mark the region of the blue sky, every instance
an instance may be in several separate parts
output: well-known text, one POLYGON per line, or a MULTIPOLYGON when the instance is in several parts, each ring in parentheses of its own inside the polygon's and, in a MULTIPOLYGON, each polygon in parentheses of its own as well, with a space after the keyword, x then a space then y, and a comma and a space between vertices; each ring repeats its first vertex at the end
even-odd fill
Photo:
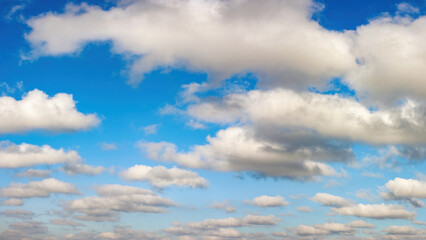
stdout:
POLYGON ((2 76, 0 83, 0 220, 0 239, 276 239, 425 239, 426 157, 426 89, 424 84, 426 73, 426 1, 294 0, 243 1, 195 0, 170 1, 166 0, 61 1, 1 0, 0 5, 0 69, 2 76))

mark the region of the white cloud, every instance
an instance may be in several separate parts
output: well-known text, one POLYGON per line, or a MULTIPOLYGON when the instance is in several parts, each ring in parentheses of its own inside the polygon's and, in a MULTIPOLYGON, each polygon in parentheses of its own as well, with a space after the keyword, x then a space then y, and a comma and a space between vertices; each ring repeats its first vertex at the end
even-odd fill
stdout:
POLYGON ((67 162, 71 162, 80 160, 80 157, 77 152, 72 150, 68 151, 64 151, 62 148, 57 150, 47 145, 39 146, 24 143, 17 145, 7 141, 0 141, 0 168, 11 168, 28 167, 36 165, 45 164, 54 164, 67 162))
POLYGON ((312 212, 312 209, 308 206, 304 206, 302 207, 298 207, 295 209, 299 212, 308 213, 312 212))
POLYGON ((426 181, 421 181, 413 179, 394 178, 396 179, 388 181, 385 185, 385 188, 389 191, 384 193, 383 192, 383 196, 386 198, 395 199, 399 199, 422 198, 426 198, 426 181))
POLYGON ((3 205, 10 206, 22 206, 23 204, 23 200, 18 198, 10 198, 12 199, 8 199, 3 202, 3 205))
POLYGON ((320 229, 315 227, 304 225, 297 225, 293 230, 293 231, 296 235, 303 236, 320 235, 328 235, 329 233, 330 232, 324 229, 320 229))
POLYGON ((196 229, 218 229, 222 228, 243 227, 248 226, 250 227, 259 226, 276 225, 279 219, 272 215, 265 216, 253 215, 248 215, 243 218, 235 218, 213 219, 208 219, 201 222, 195 222, 185 223, 184 226, 189 228, 196 229))
POLYGON ((177 206, 172 200, 161 197, 150 190, 135 187, 119 185, 104 185, 96 188, 96 191, 99 196, 87 197, 70 201, 66 203, 64 209, 72 213, 78 213, 78 215, 74 216, 76 219, 88 221, 114 221, 118 220, 119 214, 121 212, 141 212, 160 213, 165 212, 165 207, 177 206))
POLYGON ((137 181, 147 181, 155 187, 164 188, 172 185, 181 186, 187 186, 193 188, 206 188, 208 184, 207 180, 201 177, 195 172, 174 167, 169 169, 163 166, 157 166, 153 167, 142 165, 135 165, 127 170, 120 172, 120 176, 128 180, 137 181))
POLYGON ((56 225, 67 226, 75 227, 84 226, 84 225, 78 222, 72 221, 65 219, 51 219, 49 222, 52 224, 56 225))
POLYGON ((246 201, 247 203, 252 204, 259 207, 275 207, 286 206, 289 204, 285 199, 285 198, 279 195, 275 196, 271 196, 261 195, 263 196, 256 197, 251 201, 246 201))
POLYGON ((100 122, 99 118, 94 114, 84 114, 77 111, 72 95, 63 93, 59 93, 52 97, 50 97, 42 91, 36 89, 27 93, 21 100, 16 100, 12 97, 4 96, 0 97, 0 125, 0 134, 22 132, 34 130, 45 130, 57 132, 64 131, 71 131, 84 130, 98 125, 100 122))
POLYGON ((13 183, 9 186, 1 189, 0 191, 0 195, 4 197, 13 198, 20 198, 43 197, 49 197, 51 193, 72 194, 79 194, 79 192, 75 186, 71 184, 63 182, 53 178, 49 178, 41 181, 34 181, 27 184, 17 183, 13 183))
POLYGON ((345 224, 346 226, 354 228, 375 228, 376 226, 374 224, 368 223, 362 220, 356 220, 354 221, 353 221, 349 223, 345 224))
POLYGON ((177 147, 173 144, 165 142, 154 143, 150 142, 139 142, 135 145, 148 154, 149 158, 158 161, 174 162, 185 167, 211 169, 221 171, 244 171, 253 172, 262 176, 279 177, 303 180, 311 179, 316 176, 327 175, 335 175, 335 170, 326 164, 308 159, 314 159, 328 161, 340 161, 349 155, 346 149, 343 150, 336 146, 327 146, 326 143, 313 139, 298 133, 289 136, 289 142, 285 142, 263 139, 257 139, 256 133, 250 127, 231 127, 220 131, 216 135, 216 137, 207 137, 208 144, 194 146, 191 151, 184 153, 177 152, 177 147), (311 147, 299 146, 291 143, 292 138, 302 141, 305 139, 310 141, 311 147))
POLYGON ((150 125, 143 127, 143 132, 144 130, 145 135, 152 135, 156 134, 158 129, 160 125, 158 124, 153 124, 151 125, 150 125))
POLYGON ((418 230, 411 226, 400 226, 392 225, 394 226, 390 226, 382 230, 384 232, 388 234, 395 235, 416 235, 418 232, 418 230))
POLYGON ((310 18, 316 5, 311 0, 289 0, 281 1, 271 0, 260 3, 254 0, 236 1, 198 1, 136 1, 106 10, 85 4, 79 5, 68 5, 64 14, 49 13, 30 19, 27 23, 32 30, 26 37, 33 47, 32 54, 36 56, 69 54, 79 51, 87 42, 112 41, 113 51, 124 54, 132 54, 140 57, 131 65, 130 83, 136 85, 144 74, 158 67, 169 66, 177 67, 183 66, 191 70, 208 72, 220 79, 236 74, 251 71, 268 75, 287 75, 279 80, 296 87, 313 83, 322 78, 337 76, 354 67, 355 59, 350 52, 350 39, 342 33, 326 30, 310 18))
POLYGON ((80 163, 72 162, 74 163, 66 163, 62 169, 66 174, 71 175, 80 175, 78 174, 86 175, 90 175, 95 176, 93 175, 98 175, 104 171, 105 169, 104 167, 100 166, 93 166, 87 165, 80 163))
POLYGON ((249 122, 257 126, 267 126, 278 129, 305 128, 310 129, 325 137, 358 141, 373 144, 403 144, 422 143, 426 141, 426 122, 423 117, 426 112, 426 107, 414 101, 407 101, 399 107, 382 110, 372 111, 355 100, 348 98, 343 98, 337 95, 327 95, 309 92, 299 93, 285 89, 276 88, 276 89, 264 91, 260 90, 253 90, 243 94, 228 94, 221 102, 204 102, 190 105, 187 110, 188 115, 200 121, 218 123, 249 122))
POLYGON ((326 206, 341 207, 351 205, 351 202, 348 200, 338 196, 333 195, 326 193, 318 193, 312 198, 311 199, 316 202, 320 202, 322 205, 326 206))
POLYGON ((102 142, 101 149, 105 151, 112 150, 116 150, 117 148, 117 146, 113 143, 103 143, 102 142))
MULTIPOLYGON (((424 16, 414 19, 407 17, 396 16, 392 17, 386 16, 378 18, 363 26, 358 27, 354 39, 354 54, 360 63, 354 70, 346 75, 349 82, 360 92, 366 91, 371 99, 392 102, 390 103, 403 99, 407 96, 422 98, 426 97, 426 88, 424 84, 424 76, 426 73, 426 59, 423 54, 426 50, 424 43, 426 39, 426 17, 424 16)), ((404 9, 408 10, 407 4, 404 9)), ((405 5, 399 5, 400 8, 405 5)))
POLYGON ((228 213, 232 213, 237 211, 236 210, 232 203, 228 202, 216 202, 216 201, 212 203, 211 208, 215 209, 219 209, 223 210, 228 213))
POLYGON ((46 170, 32 169, 28 169, 28 170, 14 174, 16 175, 13 176, 18 177, 35 178, 48 178, 52 172, 51 170, 46 170))
POLYGON ((371 218, 378 219, 413 219, 417 213, 411 212, 406 209, 402 206, 397 205, 377 204, 359 204, 337 208, 333 208, 332 211, 341 215, 346 216, 351 216, 371 218))

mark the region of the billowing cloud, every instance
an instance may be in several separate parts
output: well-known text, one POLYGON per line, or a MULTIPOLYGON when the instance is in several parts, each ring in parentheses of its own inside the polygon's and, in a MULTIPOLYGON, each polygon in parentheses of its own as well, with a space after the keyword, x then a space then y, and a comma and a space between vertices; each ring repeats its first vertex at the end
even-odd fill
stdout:
POLYGON ((34 90, 27 93, 21 100, 17 100, 11 97, 5 96, 0 97, 0 134, 22 132, 34 130, 44 130, 58 132, 67 131, 65 132, 83 130, 96 126, 100 123, 100 119, 94 114, 84 114, 77 111, 72 95, 63 93, 59 93, 52 97, 39 90, 34 90))
POLYGON ((348 200, 338 196, 333 195, 326 193, 317 193, 312 199, 313 201, 318 202, 325 206, 340 207, 351 205, 351 202, 348 200))
POLYGON ((376 226, 374 224, 368 223, 362 220, 356 220, 354 221, 353 221, 349 223, 345 224, 346 226, 354 228, 375 228, 376 226))
POLYGON ((144 212, 159 213, 166 212, 165 207, 177 206, 172 200, 161 197, 150 190, 135 187, 119 185, 104 185, 96 188, 96 191, 99 196, 95 196, 78 199, 67 202, 64 207, 68 212, 77 214, 75 218, 80 220, 91 221, 114 221, 118 220, 119 214, 121 212, 144 212))
POLYGON ((36 165, 45 164, 55 164, 67 162, 72 162, 77 161, 81 159, 77 152, 72 150, 66 151, 61 148, 57 150, 47 145, 39 146, 24 143, 17 145, 7 141, 2 141, 0 144, 0 168, 11 168, 28 167, 36 165))
POLYGON ((263 196, 256 197, 251 201, 245 201, 248 203, 256 206, 263 207, 275 207, 286 206, 289 204, 285 199, 285 198, 279 195, 275 196, 271 196, 261 195, 263 196))
POLYGON ((95 176, 93 175, 98 175, 104 171, 105 169, 104 167, 100 166, 93 166, 80 163, 76 162, 71 162, 73 163, 66 163, 62 169, 66 174, 71 175, 90 175, 95 176))
POLYGON ((330 138, 344 139, 372 144, 403 144, 422 143, 426 142, 426 122, 423 117, 426 113, 426 106, 413 101, 406 101, 400 107, 384 110, 372 111, 355 100, 348 98, 343 98, 337 95, 329 95, 314 93, 298 93, 290 90, 277 88, 269 91, 255 90, 242 94, 229 94, 220 102, 204 102, 188 106, 187 113, 192 117, 201 121, 217 123, 249 122, 257 126, 267 126, 278 129, 304 128, 311 129, 322 136, 330 138))
POLYGON ((397 16, 393 17, 386 15, 386 16, 375 19, 368 24, 357 28, 354 40, 354 48, 353 52, 360 64, 351 72, 345 75, 349 82, 360 92, 367 92, 369 97, 375 100, 387 101, 391 103, 409 96, 425 99, 426 93, 426 88, 424 84, 426 71, 426 61, 425 57, 426 48, 423 43, 426 39, 426 16, 416 18, 397 16))
POLYGON ((351 216, 371 218, 378 219, 413 219, 417 213, 411 212, 406 209, 402 206, 398 205, 376 204, 358 204, 356 205, 346 206, 338 208, 333 208, 332 211, 338 214, 345 216, 351 216))
POLYGON ((208 72, 220 79, 224 79, 231 75, 252 71, 261 75, 280 76, 280 80, 291 86, 297 87, 315 84, 321 79, 337 76, 355 67, 355 58, 350 51, 351 39, 341 33, 326 30, 310 17, 318 6, 310 0, 287 0, 283 1, 271 0, 260 2, 254 0, 236 1, 187 1, 135 1, 105 10, 98 7, 85 4, 68 6, 63 14, 49 13, 28 20, 27 24, 32 29, 26 37, 33 47, 33 56, 72 54, 78 51, 89 42, 108 41, 113 42, 113 51, 124 54, 132 54, 138 57, 131 67, 129 83, 136 85, 144 74, 162 66, 184 67, 191 70, 208 72))
POLYGON ((49 197, 51 193, 72 194, 79 194, 79 192, 75 186, 69 183, 66 183, 53 178, 49 178, 41 181, 36 181, 30 182, 26 184, 18 183, 13 183, 7 187, 1 189, 0 194, 2 197, 15 198, 21 198, 44 197, 49 197))
POLYGON ((382 194, 385 198, 398 199, 422 198, 426 198, 426 181, 423 181, 412 179, 394 178, 396 179, 388 181, 385 185, 385 188, 389 191, 382 194))
POLYGON ((328 165, 319 161, 344 161, 350 159, 352 155, 347 149, 341 149, 340 146, 329 145, 323 141, 316 141, 315 136, 313 139, 306 136, 304 132, 300 133, 293 133, 289 135, 287 140, 275 130, 276 139, 258 139, 254 130, 249 127, 231 127, 219 131, 216 136, 207 138, 208 144, 194 146, 191 151, 184 153, 178 152, 175 144, 164 142, 155 143, 151 142, 138 142, 137 146, 142 150, 152 159, 159 161, 174 162, 184 167, 209 169, 221 171, 239 171, 253 172, 261 176, 279 177, 303 180, 311 179, 316 176, 327 175, 334 175, 336 171, 328 165), (309 148, 296 140, 302 141, 307 140, 309 148), (318 161, 310 160, 314 159, 318 161))
POLYGON ((142 165, 136 165, 126 170, 121 172, 120 175, 124 178, 128 180, 137 181, 147 181, 155 187, 162 188, 167 187, 172 185, 181 186, 186 186, 194 188, 206 188, 208 184, 207 180, 201 177, 195 172, 174 167, 169 169, 163 166, 157 166, 153 167, 142 165))
POLYGON ((228 213, 236 212, 236 210, 233 204, 229 202, 216 202, 216 201, 211 204, 211 208, 215 209, 219 209, 223 210, 228 213))

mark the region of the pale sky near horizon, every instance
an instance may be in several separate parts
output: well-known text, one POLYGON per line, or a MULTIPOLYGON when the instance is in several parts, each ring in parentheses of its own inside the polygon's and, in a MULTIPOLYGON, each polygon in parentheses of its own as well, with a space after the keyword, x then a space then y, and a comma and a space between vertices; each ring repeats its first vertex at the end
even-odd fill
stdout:
POLYGON ((173 240, 212 239, 289 239, 312 240, 316 239, 385 240, 426 239, 426 43, 426 1, 372 0, 107 0, 0 0, 0 170, 0 240, 118 239, 123 240, 150 239, 173 240))

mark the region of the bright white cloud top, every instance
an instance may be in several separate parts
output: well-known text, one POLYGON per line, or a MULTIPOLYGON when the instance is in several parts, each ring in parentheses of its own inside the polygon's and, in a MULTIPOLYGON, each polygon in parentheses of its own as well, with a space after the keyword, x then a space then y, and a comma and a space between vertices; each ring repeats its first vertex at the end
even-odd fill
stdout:
POLYGON ((60 93, 52 97, 50 97, 42 91, 36 89, 29 92, 20 100, 5 96, 0 97, 0 133, 9 133, 22 132, 34 130, 43 130, 59 132, 62 131, 71 131, 84 130, 95 126, 100 123, 100 119, 94 114, 88 114, 86 115, 77 111, 72 95, 60 93))

